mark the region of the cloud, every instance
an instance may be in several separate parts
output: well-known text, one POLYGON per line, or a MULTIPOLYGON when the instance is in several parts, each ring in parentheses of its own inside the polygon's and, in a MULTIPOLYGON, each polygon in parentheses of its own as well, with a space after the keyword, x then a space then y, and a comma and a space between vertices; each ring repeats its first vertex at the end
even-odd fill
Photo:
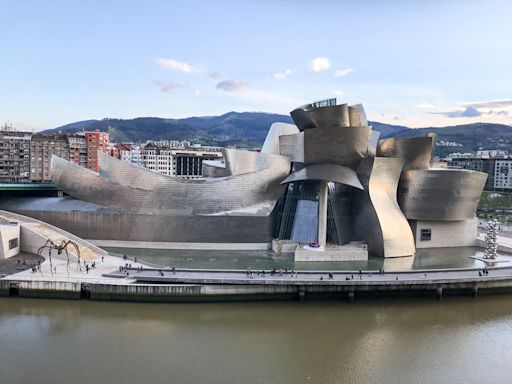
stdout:
POLYGON ((226 92, 239 92, 244 90, 248 88, 248 84, 245 83, 238 80, 226 80, 218 83, 215 87, 215 89, 222 90, 226 92))
POLYGON ((342 96, 343 94, 343 92, 339 90, 333 89, 332 92, 337 96, 342 96))
POLYGON ((470 106, 462 110, 458 110, 445 112, 430 112, 433 114, 437 114, 445 116, 451 118, 455 118, 464 117, 471 118, 478 117, 482 115, 480 111, 477 108, 470 106))
POLYGON ((466 102, 460 102, 457 104, 464 106, 471 106, 477 108, 487 108, 491 109, 496 108, 503 108, 512 107, 512 100, 492 100, 490 101, 466 102))
POLYGON ((159 87, 162 92, 175 93, 180 90, 188 87, 187 85, 178 83, 167 83, 158 81, 154 83, 156 84, 155 85, 159 87))
POLYGON ((154 84, 163 92, 174 94, 175 93, 182 90, 187 90, 191 92, 193 96, 198 96, 202 93, 197 89, 193 88, 189 85, 188 84, 174 83, 168 83, 160 81, 155 81, 154 84))
POLYGON ((350 68, 346 68, 342 70, 338 70, 334 73, 334 77, 342 77, 350 73, 355 71, 354 69, 350 68))
POLYGON ((199 69, 196 67, 187 63, 178 61, 173 59, 167 59, 161 58, 157 60, 157 63, 166 68, 184 73, 198 73, 199 69))
POLYGON ((466 102, 457 102, 455 106, 451 107, 444 107, 431 104, 419 104, 415 106, 420 109, 430 109, 430 114, 438 114, 450 118, 473 118, 483 116, 488 116, 505 117, 512 114, 512 100, 492 100, 488 101, 466 102))
POLYGON ((207 76, 211 78, 219 79, 223 77, 223 73, 219 71, 214 71, 207 73, 207 76))
POLYGON ((331 65, 329 59, 326 57, 317 57, 310 62, 310 68, 315 72, 317 72, 329 69, 331 65))
POLYGON ((293 71, 289 69, 288 69, 283 72, 278 72, 273 74, 273 77, 278 80, 283 80, 287 78, 287 77, 293 73, 293 71))

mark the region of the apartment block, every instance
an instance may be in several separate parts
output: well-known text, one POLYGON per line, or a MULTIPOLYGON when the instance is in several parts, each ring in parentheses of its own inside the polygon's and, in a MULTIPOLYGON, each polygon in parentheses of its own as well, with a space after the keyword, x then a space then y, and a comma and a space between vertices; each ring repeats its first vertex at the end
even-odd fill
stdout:
POLYGON ((87 143, 87 168, 92 170, 98 172, 99 169, 98 164, 98 152, 109 153, 109 142, 110 144, 109 135, 107 132, 101 132, 98 130, 90 132, 85 132, 85 135, 87 143))
POLYGON ((67 135, 55 134, 53 135, 32 135, 30 142, 30 180, 36 182, 49 182, 51 179, 51 158, 53 154, 66 160, 70 160, 70 149, 67 135))
POLYGON ((29 180, 30 172, 30 141, 32 133, 18 131, 9 126, 6 125, 0 128, 0 182, 21 182, 29 180))

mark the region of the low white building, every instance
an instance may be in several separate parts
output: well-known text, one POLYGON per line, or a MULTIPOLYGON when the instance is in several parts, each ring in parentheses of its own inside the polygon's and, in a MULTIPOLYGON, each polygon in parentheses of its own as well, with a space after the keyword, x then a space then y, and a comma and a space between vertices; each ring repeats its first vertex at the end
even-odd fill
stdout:
POLYGON ((13 223, 4 221, 0 221, 0 259, 10 258, 19 254, 20 250, 20 227, 19 223, 13 223))

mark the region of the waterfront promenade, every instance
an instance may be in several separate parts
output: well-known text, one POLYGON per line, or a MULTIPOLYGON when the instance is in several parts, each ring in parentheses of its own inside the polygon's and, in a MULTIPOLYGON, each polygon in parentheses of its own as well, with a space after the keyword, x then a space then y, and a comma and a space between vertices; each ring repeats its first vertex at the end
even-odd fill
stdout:
POLYGON ((471 268, 443 270, 387 271, 293 271, 277 270, 273 273, 269 270, 229 270, 195 269, 144 269, 140 271, 135 268, 129 268, 125 271, 109 273, 104 276, 110 278, 126 279, 140 283, 173 284, 234 284, 257 285, 375 285, 391 283, 396 284, 434 284, 452 282, 467 282, 490 281, 498 279, 512 279, 512 266, 505 267, 471 268))
POLYGON ((108 256, 95 261, 96 266, 87 273, 85 268, 73 264, 68 267, 64 260, 53 260, 54 272, 50 270, 48 262, 44 262, 38 272, 26 271, 7 276, 0 280, 0 295, 9 296, 52 298, 83 299, 110 301, 173 302, 278 300, 343 299, 352 300, 365 297, 424 296, 441 298, 446 295, 476 296, 480 294, 512 292, 512 267, 507 263, 485 268, 467 268, 436 270, 431 269, 406 271, 313 271, 267 270, 263 275, 262 270, 204 269, 160 269, 112 256, 108 256))

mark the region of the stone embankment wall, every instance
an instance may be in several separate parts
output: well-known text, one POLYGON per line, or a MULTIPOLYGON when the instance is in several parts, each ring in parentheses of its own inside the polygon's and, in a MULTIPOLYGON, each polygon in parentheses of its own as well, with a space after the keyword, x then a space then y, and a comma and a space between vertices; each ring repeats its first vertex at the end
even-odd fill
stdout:
POLYGON ((0 280, 0 296, 12 296, 40 298, 86 299, 104 301, 161 302, 186 302, 280 300, 338 299, 351 301, 360 298, 400 296, 407 297, 423 296, 440 298, 446 295, 476 296, 482 294, 512 292, 512 277, 475 280, 432 282, 428 281, 414 282, 392 282, 341 284, 267 284, 263 285, 255 284, 238 285, 206 284, 111 284, 59 281, 30 281, 0 280))

